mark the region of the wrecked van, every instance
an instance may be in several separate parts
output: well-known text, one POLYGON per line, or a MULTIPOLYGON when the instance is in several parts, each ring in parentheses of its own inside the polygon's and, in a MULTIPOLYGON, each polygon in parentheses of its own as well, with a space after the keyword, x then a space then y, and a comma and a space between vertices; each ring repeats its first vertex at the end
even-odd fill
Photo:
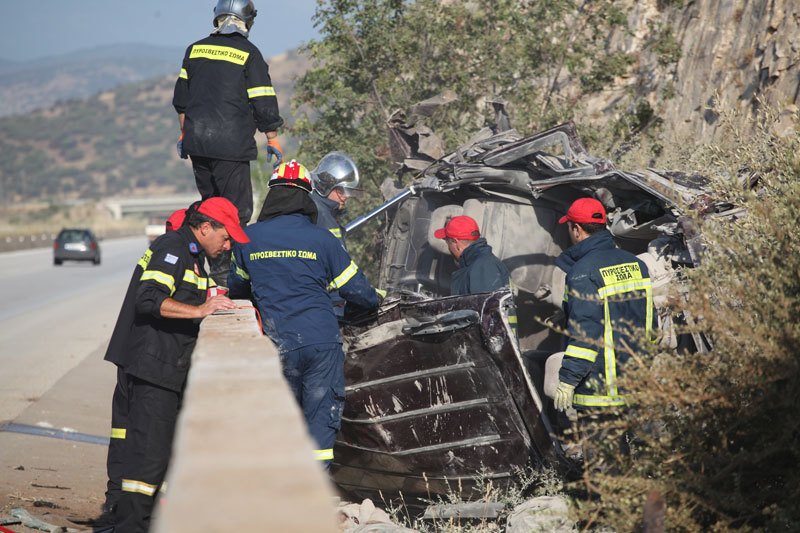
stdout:
MULTIPOLYGON (((590 196, 602 201, 608 212, 608 227, 619 246, 644 259, 650 270, 664 348, 707 350, 702 337, 675 334, 671 316, 665 292, 677 269, 698 264, 700 249, 692 221, 675 207, 704 201, 702 177, 654 171, 624 172, 586 152, 571 122, 525 138, 512 129, 485 129, 451 154, 437 154, 431 132, 402 117, 393 125, 393 151, 403 170, 416 177, 408 188, 392 191, 386 204, 348 225, 349 232, 376 216, 386 216, 385 241, 377 285, 390 291, 378 314, 355 316, 344 326, 346 401, 332 466, 333 479, 347 494, 384 501, 401 495, 407 506, 422 505, 440 499, 478 499, 490 479, 494 487, 506 486, 523 467, 552 468, 562 472, 574 467, 563 451, 555 430, 552 402, 546 395, 554 370, 546 365, 549 356, 563 349, 564 339, 550 324, 558 323, 564 291, 564 273, 555 267, 555 259, 570 243, 565 227, 557 222, 576 198, 590 196), (449 279, 456 266, 443 241, 434 237, 434 231, 456 215, 468 215, 478 222, 481 232, 511 274, 512 288, 491 293, 450 297, 449 279)), ((725 212, 732 208, 707 202, 707 212, 725 212)))

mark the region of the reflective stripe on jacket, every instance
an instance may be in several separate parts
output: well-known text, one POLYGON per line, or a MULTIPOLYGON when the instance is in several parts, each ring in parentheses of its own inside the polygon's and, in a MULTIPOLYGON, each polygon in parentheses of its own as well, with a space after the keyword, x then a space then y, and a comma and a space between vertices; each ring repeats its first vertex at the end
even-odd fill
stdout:
POLYGON ((190 364, 191 355, 198 335, 200 320, 164 318, 160 315, 161 304, 168 297, 189 305, 199 305, 205 302, 209 286, 213 284, 204 271, 204 256, 189 227, 185 226, 176 231, 166 233, 155 240, 136 265, 105 356, 106 360, 114 363, 126 373, 162 387, 178 392, 182 391, 190 364))
POLYGON ((252 295, 260 312, 265 331, 282 351, 288 351, 315 344, 341 342, 339 327, 332 305, 330 291, 337 290, 346 300, 367 308, 376 308, 379 302, 377 294, 341 244, 330 232, 315 225, 307 216, 295 213, 275 217, 249 226, 245 229, 251 243, 234 245, 233 260, 228 282, 231 296, 237 298, 252 295))
POLYGON ((254 137, 256 129, 263 132, 276 130, 284 123, 279 114, 277 98, 271 80, 268 67, 259 50, 244 35, 234 34, 214 34, 194 43, 187 48, 174 90, 173 105, 178 113, 185 113, 183 147, 187 154, 231 161, 247 161, 257 159, 258 152, 254 137))
POLYGON ((604 229, 564 251, 555 263, 567 273, 564 303, 569 338, 559 375, 561 381, 576 386, 573 403, 577 408, 623 406, 625 402, 618 380, 630 355, 626 346, 635 351, 639 349, 642 333, 649 338, 654 318, 652 295, 652 286, 647 268, 643 262, 631 254, 616 247, 610 233, 604 229))
MULTIPOLYGON (((334 237, 338 238, 346 249, 346 244, 344 228, 340 225, 339 220, 344 212, 339 206, 338 202, 322 196, 315 191, 310 194, 310 196, 317 208, 318 212, 316 225, 329 231, 334 237)), ((339 317, 343 317, 346 301, 339 295, 338 291, 331 291, 331 297, 334 307, 335 314, 339 317)))

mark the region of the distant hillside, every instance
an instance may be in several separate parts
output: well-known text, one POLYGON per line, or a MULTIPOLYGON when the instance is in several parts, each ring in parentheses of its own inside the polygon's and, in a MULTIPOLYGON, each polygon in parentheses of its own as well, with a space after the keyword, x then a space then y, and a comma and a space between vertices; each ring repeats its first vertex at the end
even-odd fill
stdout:
MULTIPOLYGON (((174 74, 130 84, 83 99, 59 103, 49 108, 22 115, 0 118, 0 202, 7 205, 17 201, 84 199, 129 194, 150 194, 193 191, 195 186, 190 164, 178 158, 174 148, 178 133, 177 117, 171 103, 175 78, 174 74)), ((289 105, 295 77, 307 70, 307 60, 292 52, 268 60, 284 118, 289 118, 289 105)), ((264 140, 262 135, 259 140, 259 148, 263 149, 264 140)))
POLYGON ((19 114, 48 107, 57 102, 85 98, 104 90, 108 90, 123 84, 140 81, 176 72, 180 65, 184 49, 141 45, 119 45, 101 47, 23 63, 0 61, 0 117, 19 114))

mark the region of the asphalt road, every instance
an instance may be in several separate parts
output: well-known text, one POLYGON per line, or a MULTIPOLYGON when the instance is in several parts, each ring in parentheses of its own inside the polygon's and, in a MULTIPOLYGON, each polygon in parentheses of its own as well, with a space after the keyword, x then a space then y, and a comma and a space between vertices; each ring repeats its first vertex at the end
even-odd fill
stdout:
POLYGON ((27 407, 36 401, 70 370, 108 341, 135 263, 148 246, 145 237, 101 241, 102 264, 67 262, 58 267, 53 265, 51 248, 39 249, 0 254, 0 361, 0 422, 13 420, 27 407))
MULTIPOLYGON (((102 360, 136 261, 148 246, 145 237, 101 241, 102 265, 68 262, 58 267, 53 265, 51 248, 0 254, 0 274, 3 280, 0 301, 0 428, 9 423, 0 433, 0 520, 17 508, 24 508, 33 516, 52 524, 77 527, 72 521, 90 518, 98 514, 104 491, 106 446, 96 442, 108 436, 110 425, 110 403, 116 375, 114 366, 102 360), (30 434, 29 430, 58 432, 62 438, 30 434)), ((16 524, 11 530, 22 532, 35 531, 16 524)))

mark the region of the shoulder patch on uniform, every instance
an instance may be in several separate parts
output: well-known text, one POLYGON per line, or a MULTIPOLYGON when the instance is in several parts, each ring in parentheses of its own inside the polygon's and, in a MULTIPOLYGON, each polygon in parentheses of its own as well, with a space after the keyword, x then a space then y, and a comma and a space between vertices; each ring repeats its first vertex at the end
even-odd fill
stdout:
POLYGON ((178 257, 169 253, 167 253, 164 259, 165 262, 172 264, 176 264, 178 260, 178 257))
POLYGON ((194 242, 190 242, 189 247, 189 249, 192 254, 196 254, 200 252, 199 251, 197 244, 194 242))

